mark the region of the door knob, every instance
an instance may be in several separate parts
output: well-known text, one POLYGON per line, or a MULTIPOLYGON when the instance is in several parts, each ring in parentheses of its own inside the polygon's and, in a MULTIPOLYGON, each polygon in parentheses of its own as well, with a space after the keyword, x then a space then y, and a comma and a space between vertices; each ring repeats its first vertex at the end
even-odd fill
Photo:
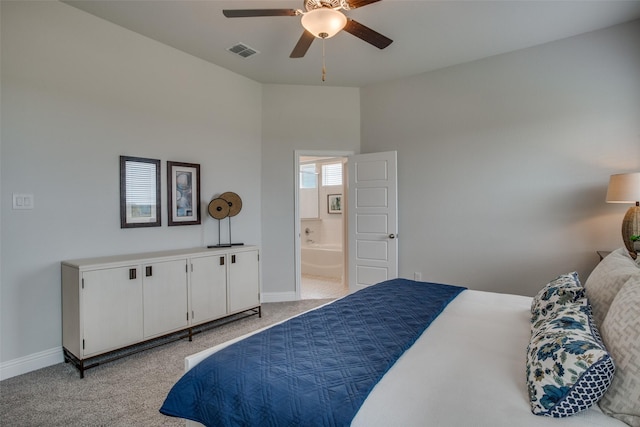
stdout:
POLYGON ((397 236, 396 235, 392 233, 391 235, 390 233, 388 237, 391 239, 393 239, 397 236))

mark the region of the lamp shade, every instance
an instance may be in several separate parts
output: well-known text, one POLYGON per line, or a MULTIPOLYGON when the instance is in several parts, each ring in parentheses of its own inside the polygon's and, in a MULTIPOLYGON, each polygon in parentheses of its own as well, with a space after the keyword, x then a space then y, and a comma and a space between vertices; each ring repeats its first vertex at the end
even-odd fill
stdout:
POLYGON ((304 14, 301 19, 301 24, 305 29, 316 37, 321 38, 328 38, 332 37, 345 27, 347 20, 346 16, 342 13, 336 10, 328 8, 318 8, 310 11, 304 14))
POLYGON ((635 203, 640 201, 640 172, 635 173, 631 173, 611 175, 607 192, 606 201, 609 203, 635 203))

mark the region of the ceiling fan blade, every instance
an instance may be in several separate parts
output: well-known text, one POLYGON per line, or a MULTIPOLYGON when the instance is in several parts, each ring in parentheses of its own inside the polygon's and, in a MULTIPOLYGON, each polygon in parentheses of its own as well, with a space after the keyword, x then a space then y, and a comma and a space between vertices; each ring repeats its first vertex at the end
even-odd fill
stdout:
POLYGON ((223 10, 224 16, 230 18, 252 17, 275 16, 296 16, 297 13, 295 9, 238 9, 236 10, 223 10))
POLYGON ((382 0, 348 0, 347 2, 349 6, 349 9, 353 9, 369 5, 370 4, 375 3, 382 0))
POLYGON ((310 46, 315 38, 315 36, 306 30, 304 31, 290 55, 290 58, 300 58, 304 57, 310 46))
POLYGON ((380 49, 384 49, 394 41, 381 34, 367 27, 352 19, 348 18, 348 22, 343 30, 363 40, 380 49))

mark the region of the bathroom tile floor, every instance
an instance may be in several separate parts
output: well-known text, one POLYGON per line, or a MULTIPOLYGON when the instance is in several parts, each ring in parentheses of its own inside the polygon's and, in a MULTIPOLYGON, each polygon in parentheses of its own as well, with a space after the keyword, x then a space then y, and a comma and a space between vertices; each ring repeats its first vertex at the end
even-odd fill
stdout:
POLYGON ((338 298, 348 294, 348 287, 338 279, 331 279, 319 276, 303 275, 301 279, 301 299, 315 299, 338 298))

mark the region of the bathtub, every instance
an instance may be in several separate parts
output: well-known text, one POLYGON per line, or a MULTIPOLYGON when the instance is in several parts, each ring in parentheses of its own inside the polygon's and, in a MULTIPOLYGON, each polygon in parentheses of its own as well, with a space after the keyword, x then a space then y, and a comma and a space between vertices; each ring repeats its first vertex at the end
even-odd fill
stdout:
POLYGON ((342 280, 343 266, 343 254, 341 245, 331 244, 325 244, 313 243, 301 246, 301 274, 308 275, 319 276, 337 280, 342 280))

